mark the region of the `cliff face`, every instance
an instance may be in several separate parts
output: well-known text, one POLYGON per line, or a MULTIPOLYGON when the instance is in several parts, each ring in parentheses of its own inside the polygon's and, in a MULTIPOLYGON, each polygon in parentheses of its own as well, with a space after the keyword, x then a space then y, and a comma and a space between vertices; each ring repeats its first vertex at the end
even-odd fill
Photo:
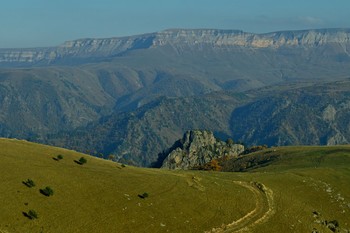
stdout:
POLYGON ((345 44, 350 42, 350 29, 329 29, 315 30, 293 31, 278 32, 262 34, 247 33, 242 31, 232 30, 212 30, 208 29, 200 30, 180 30, 168 30, 158 33, 154 40, 153 46, 158 46, 168 44, 178 45, 185 44, 194 45, 205 44, 209 44, 216 47, 221 46, 242 46, 256 48, 268 48, 266 47, 278 48, 284 46, 318 46, 333 43, 345 44))
POLYGON ((0 64, 7 65, 26 65, 37 64, 44 65, 58 62, 65 63, 64 59, 68 59, 67 64, 73 60, 98 59, 116 56, 131 50, 153 48, 166 45, 170 45, 175 48, 181 48, 190 46, 201 47, 205 46, 214 47, 226 47, 235 46, 254 48, 274 48, 299 46, 308 47, 313 47, 331 44, 340 44, 347 54, 350 42, 350 29, 329 29, 315 30, 293 31, 278 32, 262 34, 247 33, 242 31, 234 30, 198 29, 194 30, 176 29, 172 29, 161 32, 127 37, 100 39, 83 39, 65 42, 62 46, 47 48, 19 49, 0 49, 0 64))
POLYGON ((162 168, 177 169, 189 169, 206 164, 207 163, 216 158, 219 158, 223 156, 236 156, 244 151, 244 146, 239 144, 229 144, 225 142, 217 140, 214 136, 212 132, 208 131, 192 130, 194 131, 187 131, 184 135, 182 139, 176 143, 170 150, 168 154, 163 162, 162 168))
POLYGON ((115 56, 129 50, 132 50, 144 48, 149 48, 152 44, 153 39, 155 35, 153 34, 146 34, 148 35, 135 36, 118 38, 96 39, 83 39, 71 41, 68 41, 61 45, 56 47, 45 48, 11 49, 0 49, 0 63, 6 64, 19 63, 19 65, 34 64, 38 63, 41 65, 47 65, 58 61, 65 64, 64 59, 68 59, 69 63, 73 59, 77 60, 105 58, 115 56))

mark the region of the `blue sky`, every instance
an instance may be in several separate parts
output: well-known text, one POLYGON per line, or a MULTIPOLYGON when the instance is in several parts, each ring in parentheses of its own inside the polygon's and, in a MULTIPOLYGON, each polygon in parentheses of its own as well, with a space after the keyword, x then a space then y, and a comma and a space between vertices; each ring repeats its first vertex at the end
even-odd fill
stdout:
POLYGON ((0 48, 21 47, 53 46, 61 44, 65 41, 82 38, 95 38, 131 35, 159 31, 170 28, 203 28, 240 29, 246 31, 259 33, 283 30, 294 30, 314 28, 350 28, 350 0, 1 0, 0 5, 0 48))

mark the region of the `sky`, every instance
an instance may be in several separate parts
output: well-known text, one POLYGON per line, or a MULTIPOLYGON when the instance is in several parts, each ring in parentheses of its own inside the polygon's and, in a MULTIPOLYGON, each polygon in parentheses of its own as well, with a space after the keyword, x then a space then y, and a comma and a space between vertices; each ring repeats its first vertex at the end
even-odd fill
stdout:
POLYGON ((294 30, 324 28, 350 28, 350 0, 0 0, 0 48, 15 48, 36 47, 57 46, 68 40, 87 38, 102 38, 134 35, 165 30, 172 28, 201 28, 238 29, 248 32, 262 33, 285 30, 294 30))

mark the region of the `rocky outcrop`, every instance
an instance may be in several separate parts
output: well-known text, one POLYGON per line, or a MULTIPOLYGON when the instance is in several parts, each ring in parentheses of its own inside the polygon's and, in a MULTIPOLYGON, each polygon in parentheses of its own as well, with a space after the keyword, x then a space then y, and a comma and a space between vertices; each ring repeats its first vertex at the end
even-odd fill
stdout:
POLYGON ((167 154, 165 159, 163 162, 162 168, 175 169, 190 169, 196 167, 201 166, 209 162, 214 159, 219 158, 223 156, 236 156, 244 151, 244 146, 240 144, 227 143, 219 140, 215 138, 212 132, 208 131, 192 130, 185 133, 182 139, 176 142, 172 148, 165 152, 167 154))
POLYGON ((46 48, 20 49, 0 49, 0 65, 34 65, 32 64, 45 65, 57 63, 69 64, 73 62, 83 62, 87 60, 90 62, 96 60, 119 55, 132 50, 154 48, 161 46, 169 45, 178 50, 190 47, 195 48, 212 47, 216 48, 221 47, 227 48, 232 47, 265 48, 294 47, 300 46, 307 47, 315 47, 333 43, 339 44, 345 53, 349 55, 350 34, 350 29, 326 29, 277 32, 262 34, 247 33, 239 30, 196 29, 172 29, 154 33, 134 36, 97 39, 82 39, 66 42, 61 46, 46 48))

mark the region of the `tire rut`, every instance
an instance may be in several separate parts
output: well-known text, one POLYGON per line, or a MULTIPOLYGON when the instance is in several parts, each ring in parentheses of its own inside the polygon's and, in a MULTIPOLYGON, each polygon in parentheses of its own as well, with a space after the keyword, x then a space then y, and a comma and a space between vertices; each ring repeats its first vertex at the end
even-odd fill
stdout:
POLYGON ((254 182, 232 181, 236 184, 248 189, 254 194, 256 203, 255 208, 251 211, 241 218, 236 220, 231 223, 218 228, 214 228, 210 231, 206 231, 206 233, 220 233, 243 232, 251 232, 251 229, 257 225, 262 223, 268 220, 275 212, 274 204, 273 191, 260 183, 254 182))

